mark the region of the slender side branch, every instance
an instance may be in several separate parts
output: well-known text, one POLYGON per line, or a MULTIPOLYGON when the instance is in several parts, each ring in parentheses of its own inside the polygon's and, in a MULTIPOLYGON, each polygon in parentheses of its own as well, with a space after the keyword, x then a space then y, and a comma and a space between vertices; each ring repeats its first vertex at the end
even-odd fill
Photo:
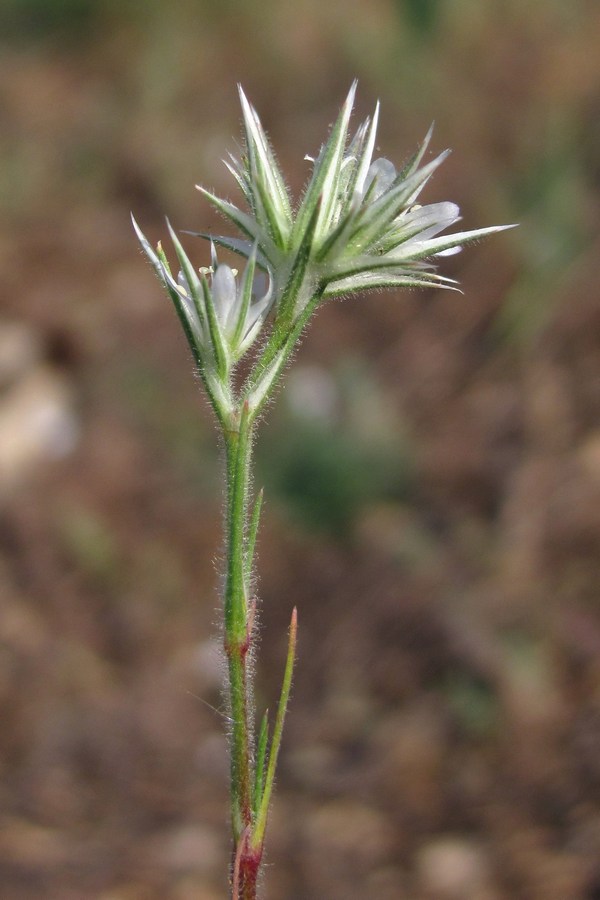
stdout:
POLYGON ((269 735, 268 710, 266 710, 262 718, 258 741, 257 751, 255 765, 255 782, 253 800, 253 811, 255 816, 257 815, 262 799, 264 789, 265 769, 266 754, 267 750, 269 735))
POLYGON ((284 721, 290 694, 296 652, 297 634, 297 611, 294 607, 290 624, 288 650, 280 698, 274 728, 273 736, 263 792, 254 827, 250 840, 251 847, 255 849, 262 848, 266 826, 271 796, 274 785, 276 767, 281 743, 284 721))

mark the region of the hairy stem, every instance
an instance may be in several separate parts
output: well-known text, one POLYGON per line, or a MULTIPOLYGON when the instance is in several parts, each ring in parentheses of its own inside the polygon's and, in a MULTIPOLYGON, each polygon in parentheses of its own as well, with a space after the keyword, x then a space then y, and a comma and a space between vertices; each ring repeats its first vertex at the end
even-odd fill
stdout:
MULTIPOLYGON (((247 664, 251 646, 255 607, 249 596, 253 557, 261 503, 260 494, 251 511, 249 501, 249 475, 254 424, 266 398, 251 409, 247 395, 240 400, 236 411, 224 429, 227 471, 226 554, 226 577, 224 597, 224 643, 228 666, 229 705, 231 720, 230 750, 231 754, 231 811, 234 848, 231 869, 231 897, 235 900, 256 900, 257 883, 262 859, 265 830, 284 718, 290 690, 296 635, 296 613, 293 614, 285 675, 270 753, 264 774, 268 740, 265 719, 259 743, 257 764, 253 760, 254 740, 251 675, 247 664)), ((321 297, 318 292, 312 297, 308 307, 298 318, 287 340, 275 341, 271 352, 274 358, 278 348, 280 352, 279 369, 285 365, 310 313, 321 297)))
POLYGON ((227 560, 224 605, 224 619, 225 629, 224 642, 228 665, 229 685, 229 703, 231 719, 231 808, 233 835, 236 848, 243 833, 251 827, 253 779, 251 768, 252 738, 251 715, 249 699, 251 695, 247 667, 247 661, 250 642, 246 569, 246 535, 248 516, 249 468, 253 432, 249 423, 247 405, 244 404, 237 417, 236 428, 225 432, 227 471, 226 556, 227 560))

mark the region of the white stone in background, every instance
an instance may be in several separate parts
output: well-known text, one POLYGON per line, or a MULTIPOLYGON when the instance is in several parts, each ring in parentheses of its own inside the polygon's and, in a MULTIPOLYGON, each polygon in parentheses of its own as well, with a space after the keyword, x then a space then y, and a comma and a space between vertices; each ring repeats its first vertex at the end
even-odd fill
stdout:
POLYGON ((420 885, 428 895, 438 900, 491 900, 496 897, 489 884, 489 867, 483 849, 473 842, 465 838, 450 836, 445 836, 432 841, 423 847, 419 855, 417 865, 420 885))
POLYGON ((0 322, 0 388, 4 388, 19 378, 41 359, 42 353, 41 341, 35 331, 23 322, 0 322))
POLYGON ((24 481, 46 462, 65 457, 75 449, 79 440, 80 428, 74 409, 74 401, 72 389, 65 377, 48 366, 38 365, 0 396, 0 494, 8 491, 24 481))

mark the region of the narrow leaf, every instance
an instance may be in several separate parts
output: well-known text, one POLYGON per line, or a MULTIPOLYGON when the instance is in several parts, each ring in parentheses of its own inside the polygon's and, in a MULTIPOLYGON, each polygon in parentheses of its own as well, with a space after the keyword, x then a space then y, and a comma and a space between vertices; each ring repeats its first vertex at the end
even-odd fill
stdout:
POLYGON ((285 717, 290 694, 296 650, 297 636, 297 611, 294 606, 290 626, 288 648, 286 663, 275 723, 262 796, 251 838, 251 846, 255 849, 262 848, 272 792, 274 785, 275 774, 281 742, 285 717))
POLYGON ((257 747, 255 769, 255 780, 253 798, 253 811, 255 816, 257 815, 263 794, 265 771, 265 763, 268 744, 269 723, 268 722, 268 709, 264 714, 261 723, 257 747))

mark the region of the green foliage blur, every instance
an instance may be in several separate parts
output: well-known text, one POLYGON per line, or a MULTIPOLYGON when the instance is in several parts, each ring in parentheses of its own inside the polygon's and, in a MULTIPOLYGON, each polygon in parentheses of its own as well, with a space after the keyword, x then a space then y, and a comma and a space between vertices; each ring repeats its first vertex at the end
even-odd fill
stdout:
POLYGON ((320 373, 325 382, 297 395, 297 385, 302 382, 305 371, 301 365, 289 373, 289 390, 283 395, 281 404, 271 411, 273 419, 258 447, 258 477, 268 496, 276 498, 297 525, 343 542, 349 540, 362 514, 378 504, 402 503, 410 497, 414 484, 414 452, 398 418, 386 402, 382 387, 371 379, 365 368, 348 359, 337 364, 332 373, 320 373), (322 409, 323 395, 331 393, 331 408, 322 409))
POLYGON ((5 0, 0 9, 0 25, 4 40, 11 39, 30 44, 45 40, 77 41, 92 34, 105 4, 88 0, 5 0))
POLYGON ((427 37, 432 33, 436 26, 438 19, 441 4, 440 0, 397 0, 397 4, 399 15, 403 17, 413 28, 416 34, 427 37))

